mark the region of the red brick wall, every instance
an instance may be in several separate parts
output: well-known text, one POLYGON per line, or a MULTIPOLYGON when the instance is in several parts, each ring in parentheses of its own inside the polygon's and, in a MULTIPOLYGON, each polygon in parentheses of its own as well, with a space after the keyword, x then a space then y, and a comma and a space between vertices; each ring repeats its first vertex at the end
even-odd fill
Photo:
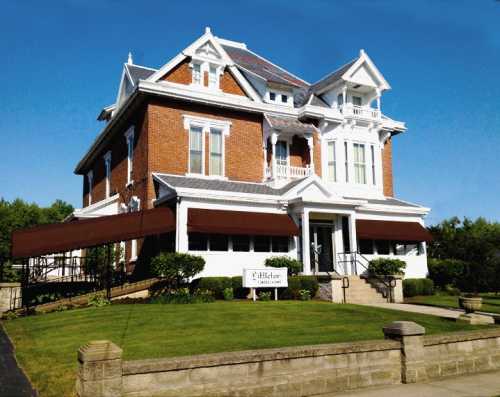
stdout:
POLYGON ((322 176, 321 163, 321 147, 320 136, 318 132, 314 132, 313 135, 313 153, 314 159, 315 171, 318 176, 322 176))
POLYGON ((182 84, 191 84, 192 80, 192 72, 189 66, 189 59, 185 59, 185 60, 181 62, 169 72, 164 76, 160 79, 167 81, 182 84))
POLYGON ((223 92, 233 94, 235 95, 246 96, 246 95, 242 88, 238 83, 231 73, 228 69, 226 69, 221 77, 220 83, 220 87, 223 92))
POLYGON ((393 183, 392 157, 392 138, 389 138, 385 144, 382 153, 382 158, 383 180, 383 191, 385 196, 392 197, 394 196, 393 183))

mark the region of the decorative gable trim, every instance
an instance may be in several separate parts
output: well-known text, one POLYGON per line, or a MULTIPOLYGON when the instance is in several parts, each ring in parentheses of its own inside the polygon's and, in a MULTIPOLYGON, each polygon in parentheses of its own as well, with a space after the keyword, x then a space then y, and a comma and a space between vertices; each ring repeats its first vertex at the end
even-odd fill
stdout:
POLYGON ((375 77, 380 83, 378 88, 381 90, 387 90, 391 89, 389 84, 370 58, 362 48, 360 51, 360 55, 358 59, 342 76, 343 80, 349 81, 357 70, 364 64, 366 64, 375 77))

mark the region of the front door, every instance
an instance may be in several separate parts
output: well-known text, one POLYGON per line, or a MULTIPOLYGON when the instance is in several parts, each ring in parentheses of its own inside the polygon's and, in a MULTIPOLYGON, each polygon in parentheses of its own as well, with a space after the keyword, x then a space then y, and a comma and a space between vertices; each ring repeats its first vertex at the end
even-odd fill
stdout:
POLYGON ((325 223, 310 223, 311 255, 311 268, 314 273, 321 273, 332 272, 334 269, 334 248, 335 250, 334 241, 334 229, 333 224, 325 223))

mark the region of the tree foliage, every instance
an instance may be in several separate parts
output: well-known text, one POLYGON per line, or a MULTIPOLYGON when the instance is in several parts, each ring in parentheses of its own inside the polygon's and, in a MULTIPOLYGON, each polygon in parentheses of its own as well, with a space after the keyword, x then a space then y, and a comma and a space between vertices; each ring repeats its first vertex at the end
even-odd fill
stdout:
POLYGON ((443 278, 448 276, 442 273, 450 266, 451 278, 460 276, 453 285, 469 292, 492 291, 500 291, 500 222, 490 222, 483 218, 479 218, 474 221, 467 218, 461 219, 454 217, 443 221, 437 225, 429 228, 434 240, 428 245, 428 256, 437 260, 432 263, 433 270, 430 274, 431 278, 433 275, 439 276, 439 280, 434 280, 438 285, 443 283, 443 278), (457 262, 451 263, 447 260, 456 260, 461 262, 463 270, 457 269, 457 262))
POLYGON ((56 200, 50 207, 41 207, 34 203, 28 203, 20 199, 16 199, 10 202, 0 197, 0 261, 10 259, 11 234, 13 230, 30 227, 38 225, 59 222, 69 215, 73 212, 73 206, 61 200, 56 200))

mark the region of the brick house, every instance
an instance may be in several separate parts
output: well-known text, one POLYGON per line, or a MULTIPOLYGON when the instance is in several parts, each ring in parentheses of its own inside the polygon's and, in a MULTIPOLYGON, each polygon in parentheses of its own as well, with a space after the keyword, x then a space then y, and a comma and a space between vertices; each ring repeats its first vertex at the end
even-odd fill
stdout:
POLYGON ((75 211, 74 217, 80 219, 166 206, 175 213, 176 232, 156 237, 122 243, 128 272, 162 249, 201 255, 207 260, 203 275, 241 275, 243 267, 262 267, 267 256, 288 255, 302 260, 304 274, 319 274, 334 271, 345 275, 364 271, 351 254, 357 251, 365 261, 378 256, 399 257, 407 262, 407 276, 424 277, 427 272, 424 219, 430 209, 394 198, 392 166, 392 141, 406 130, 405 124, 381 113, 381 95, 391 87, 363 49, 358 57, 311 85, 250 50, 245 44, 215 37, 208 28, 202 36, 159 69, 134 65, 131 55, 124 66, 116 103, 103 109, 97 118, 106 125, 76 167, 75 173, 83 176, 83 207, 75 211))

